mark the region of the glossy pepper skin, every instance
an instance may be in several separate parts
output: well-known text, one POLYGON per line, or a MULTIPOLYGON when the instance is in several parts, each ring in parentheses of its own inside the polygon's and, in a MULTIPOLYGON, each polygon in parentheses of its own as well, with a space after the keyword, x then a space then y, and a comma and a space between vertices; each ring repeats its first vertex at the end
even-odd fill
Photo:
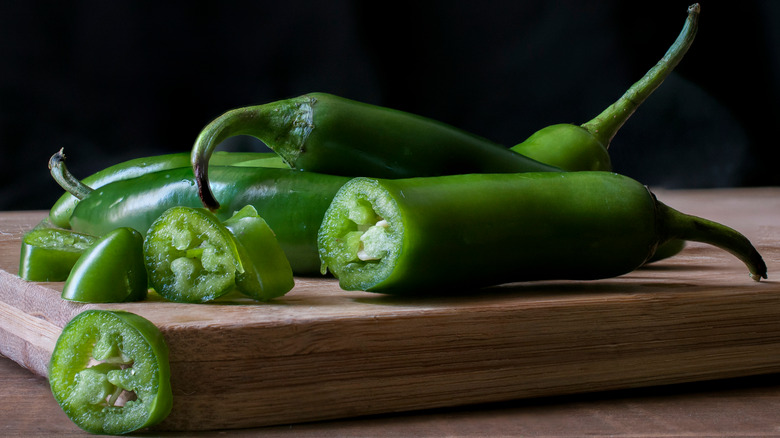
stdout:
POLYGON ((19 276, 27 281, 47 282, 53 282, 66 281, 73 267, 86 249, 93 245, 99 238, 95 236, 56 228, 48 228, 44 227, 31 230, 23 235, 20 256, 19 276))
POLYGON ((643 264, 661 243, 676 238, 710 243, 733 253, 745 263, 754 279, 766 278, 766 267, 760 255, 746 238, 732 229, 701 218, 685 215, 662 204, 642 184, 611 172, 582 172, 561 173, 479 174, 391 180, 356 178, 343 186, 326 213, 317 239, 323 266, 337 276, 342 288, 400 294, 481 287, 517 281, 568 279, 584 280, 614 277, 630 272, 643 264))
MULTIPOLYGON (((223 201, 221 208, 214 212, 217 218, 222 221, 229 219, 233 213, 251 204, 275 234, 296 275, 318 275, 320 263, 316 245, 316 236, 323 215, 335 193, 350 178, 284 169, 225 166, 212 168, 212 186, 215 192, 223 201)), ((202 207, 195 185, 194 177, 191 168, 180 168, 149 174, 133 179, 113 182, 96 190, 79 202, 71 217, 72 229, 99 236, 119 227, 131 227, 145 235, 151 224, 167 209, 175 206, 202 207)))
MULTIPOLYGON (((173 153, 133 159, 110 166, 84 178, 78 182, 87 188, 71 192, 67 191, 57 200, 50 210, 49 219, 52 224, 58 227, 66 229, 70 227, 69 218, 80 197, 84 197, 93 189, 98 188, 115 181, 135 178, 142 175, 159 171, 190 166, 190 153, 173 153)), ((278 155, 272 152, 226 152, 218 151, 212 158, 214 165, 227 165, 273 167, 287 167, 278 155)), ((73 187, 73 180, 62 174, 64 155, 64 151, 60 150, 53 158, 49 165, 55 180, 73 187)))
POLYGON ((294 280, 291 266, 272 229, 252 205, 247 205, 223 223, 238 243, 239 255, 242 261, 244 271, 237 276, 236 284, 240 292, 256 300, 265 301, 284 295, 294 287, 294 280))
POLYGON ((294 169, 336 175, 393 178, 443 175, 462 173, 509 173, 533 171, 561 171, 556 168, 514 153, 491 141, 437 121, 413 114, 360 102, 324 93, 311 93, 302 96, 270 103, 231 110, 214 120, 201 131, 193 147, 191 158, 193 168, 204 205, 211 209, 218 208, 219 202, 210 190, 208 168, 213 150, 225 139, 238 135, 250 135, 262 140, 294 169))
POLYGON ((56 343, 49 366, 49 380, 53 396, 68 416, 78 427, 95 434, 124 434, 159 423, 169 414, 172 406, 172 397, 168 348, 161 333, 153 323, 138 315, 122 311, 88 310, 74 317, 64 328, 56 343))
POLYGON ((552 165, 568 171, 591 170, 611 171, 612 167, 608 149, 612 140, 618 131, 633 114, 640 105, 653 93, 680 62, 692 44, 698 29, 698 20, 700 12, 699 3, 688 7, 688 15, 681 32, 662 58, 638 81, 631 86, 618 100, 593 119, 581 125, 559 124, 548 126, 536 132, 520 144, 513 146, 511 150, 544 163, 552 165))
POLYGON ((146 298, 148 289, 147 275, 143 255, 143 237, 138 231, 125 227, 121 227, 113 230, 103 236, 85 251, 75 264, 64 284, 61 297, 67 300, 88 303, 100 303, 140 301, 146 298))

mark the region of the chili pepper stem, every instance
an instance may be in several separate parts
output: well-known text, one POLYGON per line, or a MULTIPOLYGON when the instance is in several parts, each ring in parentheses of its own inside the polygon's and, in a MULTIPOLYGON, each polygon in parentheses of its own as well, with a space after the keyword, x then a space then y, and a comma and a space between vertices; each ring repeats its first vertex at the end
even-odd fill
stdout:
POLYGON ((72 175, 68 170, 64 163, 65 159, 64 148, 62 148, 50 158, 48 165, 51 175, 60 186, 74 196, 80 200, 88 196, 93 190, 92 188, 84 184, 72 175))
POLYGON ((655 91, 682 59, 692 44, 698 28, 698 20, 700 12, 700 6, 697 2, 688 8, 688 16, 681 32, 673 44, 659 62, 646 73, 640 80, 635 83, 614 103, 593 119, 581 125, 585 129, 598 139, 608 148, 611 141, 618 131, 644 101, 655 91))
POLYGON ((682 213, 660 202, 657 202, 657 209, 660 220, 666 230, 668 237, 710 244, 726 251, 738 258, 748 267, 750 277, 756 281, 767 278, 767 267, 762 257, 748 239, 743 235, 730 227, 699 217, 682 213))
MULTIPOLYGON (((300 152, 301 147, 312 128, 311 115, 311 98, 302 98, 235 109, 228 111, 208 124, 197 137, 191 153, 191 162, 199 195, 204 206, 212 211, 216 211, 220 205, 210 187, 208 176, 208 164, 215 148, 228 138, 240 135, 250 135, 264 142, 271 142, 289 144, 293 147, 281 149, 300 152), (269 133, 285 133, 283 137, 268 138, 269 133)), ((283 154, 279 154, 287 165, 296 158, 283 154)))

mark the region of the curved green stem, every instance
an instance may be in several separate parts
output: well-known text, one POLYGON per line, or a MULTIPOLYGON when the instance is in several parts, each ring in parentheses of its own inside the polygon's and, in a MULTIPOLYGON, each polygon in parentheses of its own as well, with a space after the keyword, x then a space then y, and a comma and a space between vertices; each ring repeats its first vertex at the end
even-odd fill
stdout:
POLYGON ((70 173, 64 163, 65 159, 64 149, 61 149, 51 157, 48 164, 49 169, 52 176, 61 187, 80 200, 88 196, 93 190, 93 189, 81 182, 70 173))
POLYGON ((698 20, 700 12, 700 6, 697 2, 688 8, 688 16, 681 32, 676 40, 660 61, 643 76, 640 80, 635 83, 614 103, 597 116, 581 126, 593 135, 607 147, 617 132, 636 110, 666 78, 682 59, 694 40, 698 27, 698 20))
MULTIPOLYGON (((311 129, 311 110, 309 99, 299 98, 230 110, 209 123, 199 134, 194 144, 191 154, 191 161, 200 199, 207 209, 214 211, 219 208, 219 203, 212 192, 208 177, 208 166, 212 153, 219 144, 229 138, 240 135, 250 135, 264 142, 301 144, 311 129)), ((283 161, 288 162, 288 157, 280 154, 283 161)))
POLYGON ((713 245, 730 253, 739 259, 748 267, 750 277, 757 282, 762 278, 767 279, 767 267, 761 255, 746 237, 734 229, 710 220, 682 213, 657 201, 658 212, 668 237, 705 243, 713 245))

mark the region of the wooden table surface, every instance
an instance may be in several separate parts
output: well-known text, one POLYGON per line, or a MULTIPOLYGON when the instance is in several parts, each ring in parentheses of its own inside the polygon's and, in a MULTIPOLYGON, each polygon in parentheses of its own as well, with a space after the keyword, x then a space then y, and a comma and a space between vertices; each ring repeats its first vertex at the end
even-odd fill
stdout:
MULTIPOLYGON (((460 437, 493 436, 660 436, 669 437, 712 436, 780 436, 780 373, 730 379, 634 389, 521 400, 318 422, 280 425, 261 428, 208 432, 150 432, 154 436, 294 436, 298 437, 403 436, 455 436, 460 437)), ((70 422, 54 401, 45 378, 35 375, 7 358, 0 356, 0 436, 62 436, 87 435, 70 422)), ((673 206, 683 205, 695 198, 698 211, 693 212, 707 216, 709 201, 721 207, 725 205, 732 209, 730 216, 742 224, 752 225, 766 224, 767 217, 754 218, 750 206, 758 203, 775 205, 769 211, 780 212, 780 188, 663 192, 663 198, 673 206)))
MULTIPOLYGON (((755 437, 780 436, 780 374, 630 390, 528 400, 323 422, 275 426, 262 428, 207 432, 157 432, 141 436, 192 437, 220 436, 297 437, 517 437, 521 436, 562 437, 650 436, 663 437, 755 437)), ((0 436, 89 436, 70 422, 51 396, 47 380, 35 375, 6 358, 0 358, 0 436)))

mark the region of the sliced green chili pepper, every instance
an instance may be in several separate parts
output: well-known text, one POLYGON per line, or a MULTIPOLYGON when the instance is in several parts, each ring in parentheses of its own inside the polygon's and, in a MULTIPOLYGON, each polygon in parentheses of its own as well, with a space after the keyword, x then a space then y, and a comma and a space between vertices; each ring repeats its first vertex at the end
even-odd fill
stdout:
POLYGON ((722 225, 678 212, 657 201, 647 188, 630 178, 607 172, 545 173, 481 174, 390 180, 358 178, 344 185, 335 197, 324 218, 318 240, 324 272, 327 268, 339 279, 341 288, 393 293, 454 288, 473 288, 517 281, 553 279, 594 279, 618 276, 630 272, 640 266, 652 255, 659 244, 674 238, 710 243, 734 254, 745 263, 754 279, 766 278, 766 266, 760 255, 746 238, 736 231, 722 225))
POLYGON ((264 219, 259 216, 256 209, 252 205, 247 205, 223 223, 238 241, 238 248, 244 268, 244 272, 237 275, 236 284, 240 291, 254 299, 263 301, 284 295, 293 288, 294 282, 292 270, 289 262, 277 240, 275 235, 264 219))
POLYGON ((19 276, 27 281, 50 282, 65 281, 70 273, 74 265, 87 248, 93 245, 99 238, 94 236, 56 228, 35 228, 23 235, 20 256, 19 276))
POLYGON ((53 395, 69 418, 79 427, 91 433, 102 434, 123 434, 159 423, 169 414, 172 404, 172 395, 167 347, 160 331, 149 321, 138 315, 120 311, 88 310, 74 317, 64 328, 56 343, 49 366, 49 380, 53 395))
POLYGON ((557 124, 546 127, 536 132, 520 144, 513 146, 511 150, 539 161, 571 171, 584 170, 611 170, 611 161, 607 151, 612 140, 618 131, 644 101, 653 93, 680 62, 692 44, 698 29, 699 3, 688 7, 688 16, 678 37, 660 61, 635 83, 614 103, 593 119, 579 126, 570 124, 557 124))
POLYGON ((239 135, 251 135, 263 141, 293 168, 306 171, 349 176, 370 176, 391 178, 425 176, 461 173, 509 173, 531 171, 560 171, 555 168, 513 153, 506 148, 490 141, 437 121, 404 112, 376 106, 322 93, 313 93, 290 99, 231 110, 216 119, 203 129, 193 146, 191 160, 201 196, 207 209, 216 209, 219 205, 209 186, 208 169, 211 154, 215 147, 227 138, 239 135))
MULTIPOLYGON (((134 178, 146 174, 169 169, 185 167, 190 167, 190 153, 176 153, 133 159, 108 167, 82 179, 80 183, 88 189, 73 190, 73 181, 76 179, 62 173, 64 153, 61 149, 50 161, 49 166, 55 179, 62 184, 69 186, 71 190, 61 196, 50 209, 49 217, 51 222, 58 227, 65 228, 70 228, 69 218, 78 201, 93 189, 101 187, 114 181, 134 178)), ((272 152, 228 152, 218 151, 211 160, 214 165, 232 165, 274 167, 287 167, 279 156, 272 152)))
POLYGON ((75 264, 66 281, 61 295, 63 299, 80 302, 99 303, 137 301, 145 299, 147 295, 148 283, 143 254, 143 237, 134 229, 123 227, 111 231, 86 250, 75 264))
POLYGON ((144 255, 150 283, 154 290, 166 299, 177 302, 201 303, 213 300, 230 292, 236 286, 236 276, 244 271, 236 241, 226 227, 224 227, 214 215, 205 210, 179 206, 168 209, 159 218, 153 222, 144 241, 144 255))

